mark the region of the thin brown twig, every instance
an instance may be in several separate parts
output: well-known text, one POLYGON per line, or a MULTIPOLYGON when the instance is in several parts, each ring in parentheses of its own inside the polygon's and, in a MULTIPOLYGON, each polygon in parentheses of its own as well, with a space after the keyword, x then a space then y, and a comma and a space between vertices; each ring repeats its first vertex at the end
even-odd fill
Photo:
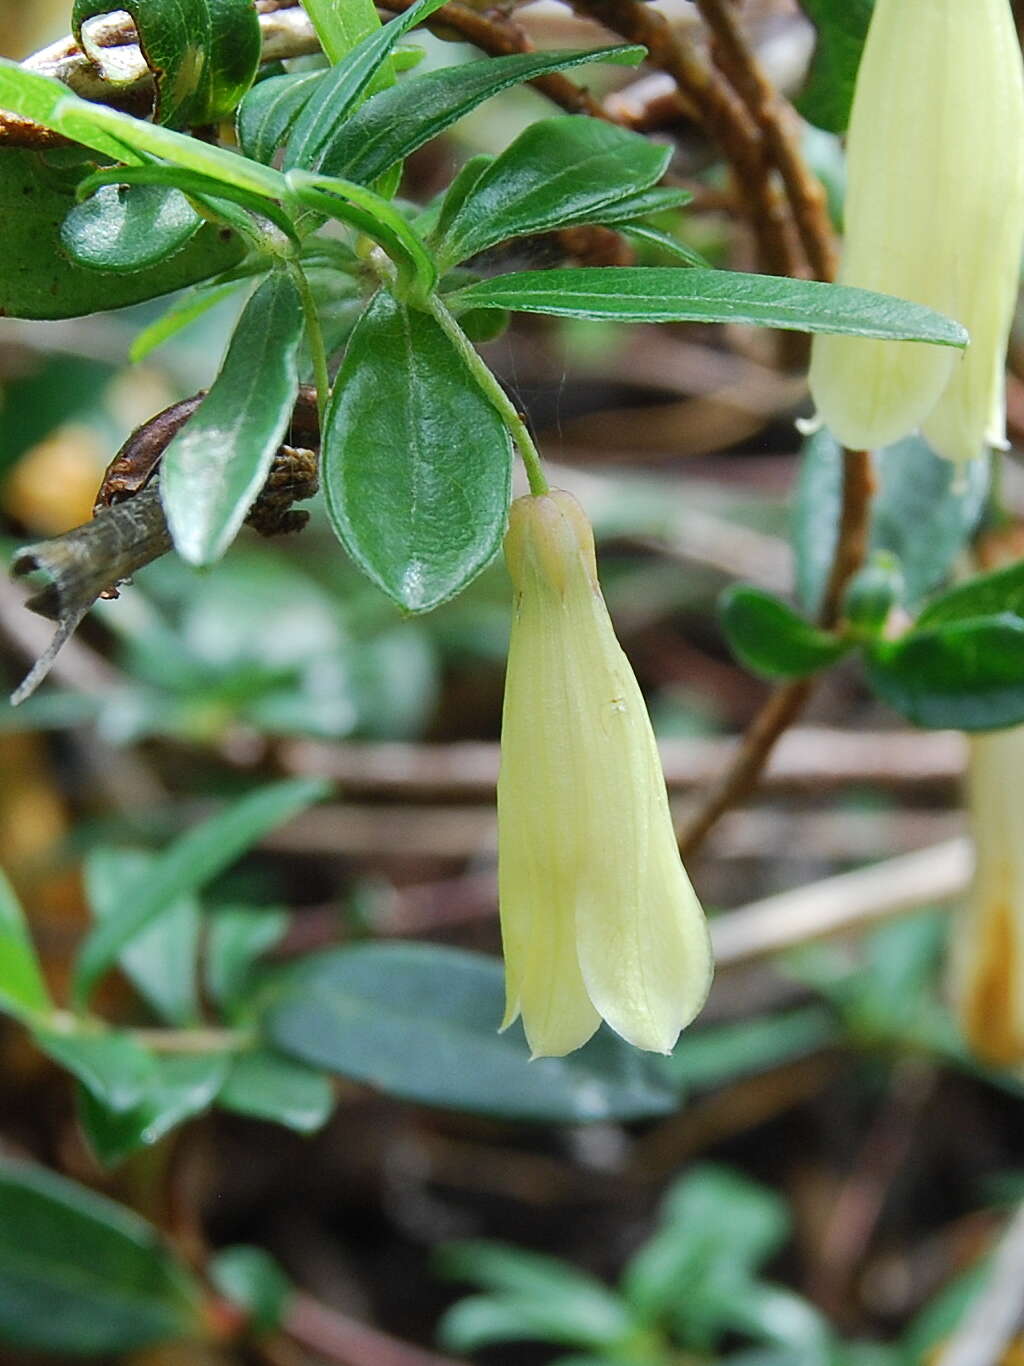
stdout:
POLYGON ((811 174, 798 146, 791 108, 767 76, 745 34, 735 11, 728 0, 697 0, 697 6, 713 35, 713 53, 717 64, 743 102, 763 136, 767 152, 778 171, 787 194, 797 232, 812 272, 820 281, 834 278, 836 264, 824 190, 819 180, 811 174))
POLYGON ((323 1358, 340 1366, 465 1366, 455 1359, 424 1350, 383 1333, 320 1303, 309 1296, 299 1293, 293 1297, 283 1326, 285 1334, 299 1344, 323 1358))
POLYGON ((702 58, 687 38, 674 32, 666 18, 640 0, 573 0, 574 8, 633 43, 643 44, 648 50, 648 62, 672 75, 684 98, 693 105, 709 136, 718 144, 729 163, 765 269, 778 275, 800 275, 803 265, 786 200, 773 179, 763 136, 744 104, 719 71, 702 58))

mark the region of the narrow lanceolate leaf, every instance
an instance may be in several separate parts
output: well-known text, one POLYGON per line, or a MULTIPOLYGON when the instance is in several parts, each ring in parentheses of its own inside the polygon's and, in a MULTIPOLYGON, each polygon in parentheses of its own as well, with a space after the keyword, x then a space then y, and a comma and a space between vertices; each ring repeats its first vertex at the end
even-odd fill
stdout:
POLYGON ((838 333, 895 340, 920 341, 961 348, 967 344, 967 333, 959 324, 925 307, 873 292, 841 286, 728 271, 663 267, 601 267, 519 272, 482 281, 449 295, 448 303, 456 309, 495 308, 604 321, 660 323, 678 321, 737 323, 800 331, 838 333))
POLYGON ((305 7, 311 19, 326 56, 331 63, 337 63, 366 36, 373 33, 381 24, 372 0, 310 0, 305 7))
POLYGON ((899 640, 875 644, 866 658, 867 675, 875 693, 919 727, 978 731, 1002 729, 1024 723, 1024 619, 1006 611, 999 615, 953 622, 908 634, 899 640))
POLYGON ((100 1161, 109 1166, 119 1163, 133 1152, 156 1143, 183 1122, 208 1110, 229 1075, 230 1059, 226 1054, 154 1057, 152 1078, 136 1106, 125 1112, 112 1112, 90 1091, 82 1089, 79 1094, 79 1115, 89 1144, 100 1161))
POLYGON ((19 1017, 48 1014, 53 1008, 19 902, 4 874, 0 871, 0 1010, 19 1017))
POLYGON ((578 116, 566 116, 542 120, 530 126, 478 176, 456 213, 448 220, 439 253, 444 261, 455 264, 505 239, 551 230, 564 224, 590 219, 613 204, 653 185, 665 173, 672 151, 609 123, 578 116))
POLYGON ((201 1290, 186 1268, 164 1246, 156 1229, 117 1204, 47 1170, 0 1158, 0 1339, 10 1347, 60 1354, 60 1358, 123 1354, 155 1343, 201 1334, 201 1290))
POLYGON ((275 454, 289 426, 298 389, 298 354, 304 320, 298 292, 290 277, 282 272, 270 276, 257 290, 241 316, 218 377, 192 419, 167 448, 161 466, 162 499, 176 547, 183 558, 200 565, 216 561, 229 546, 266 479, 275 454))
POLYGON ((355 329, 325 420, 322 472, 328 511, 338 536, 364 572, 399 604, 410 611, 427 611, 459 591, 491 560, 499 545, 510 497, 511 441, 500 417, 472 380, 461 356, 431 315, 402 305, 382 290, 355 329))
POLYGON ((487 99, 508 88, 541 75, 589 63, 610 62, 635 65, 645 54, 644 48, 620 46, 596 50, 517 54, 430 72, 401 82, 373 97, 339 128, 322 158, 321 171, 368 184, 487 99))
POLYGON ((851 644, 836 635, 816 628, 786 604, 773 596, 753 587, 738 585, 724 593, 721 608, 722 625, 732 652, 745 666, 755 672, 771 678, 795 678, 807 676, 834 663, 850 650, 851 644))
POLYGON ((202 226, 202 219, 180 191, 154 185, 117 186, 109 185, 101 188, 90 198, 70 211, 61 228, 61 244, 70 259, 81 266, 103 271, 136 271, 152 267, 184 246, 202 226))
POLYGON ((274 827, 283 823, 324 795, 324 785, 318 781, 296 780, 275 784, 248 794, 202 825, 187 832, 158 857, 145 884, 134 899, 96 926, 85 941, 76 968, 74 986, 76 1001, 84 1005, 97 981, 116 959, 124 946, 183 896, 193 892, 218 875, 274 827))
MULTIPOLYGON (((251 83, 261 58, 261 39, 257 14, 251 0, 173 0, 119 0, 118 7, 129 12, 135 21, 143 54, 155 75, 157 94, 157 115, 161 123, 176 126, 212 124, 231 113, 251 83)), ((76 37, 82 42, 82 25, 90 18, 110 11, 110 0, 75 0, 72 22, 76 37)))
POLYGON ((265 79, 248 91, 237 112, 236 127, 239 144, 246 156, 266 164, 270 163, 279 147, 283 144, 310 97, 320 88, 327 74, 321 70, 310 72, 290 73, 265 79))
POLYGON ((289 140, 284 162, 285 168, 319 169, 325 154, 340 127, 360 101, 397 41, 414 25, 427 17, 442 4, 445 0, 418 0, 410 8, 390 21, 386 26, 368 34, 324 76, 297 119, 289 140))

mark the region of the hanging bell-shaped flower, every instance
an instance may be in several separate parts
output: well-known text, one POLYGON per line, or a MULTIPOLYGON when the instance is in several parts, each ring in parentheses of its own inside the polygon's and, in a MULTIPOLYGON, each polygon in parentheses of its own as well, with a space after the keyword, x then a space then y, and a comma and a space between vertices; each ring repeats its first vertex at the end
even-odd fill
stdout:
POLYGON ((924 304, 960 322, 971 334, 967 353, 921 344, 821 335, 813 341, 810 383, 819 416, 847 448, 872 450, 920 430, 937 453, 959 462, 976 457, 987 446, 1005 446, 1004 371, 1006 345, 1017 292, 1024 227, 1024 73, 1009 0, 876 0, 857 79, 848 139, 848 183, 841 281, 924 304))
POLYGON ((976 867, 966 906, 954 919, 951 960, 952 996, 966 1038, 977 1057, 994 1066, 1021 1066, 1024 1062, 1024 788, 1020 782, 1024 767, 1024 727, 969 737, 968 801, 975 846, 976 867))
POLYGON ((500 910, 506 965, 507 1007, 503 1028, 521 1014, 533 1056, 561 1056, 583 1045, 604 1018, 621 1037, 641 1048, 666 1053, 705 1001, 713 967, 704 917, 680 860, 657 749, 641 690, 615 636, 598 583, 592 530, 579 504, 566 492, 520 498, 512 506, 504 551, 516 594, 506 683, 498 793, 500 910))

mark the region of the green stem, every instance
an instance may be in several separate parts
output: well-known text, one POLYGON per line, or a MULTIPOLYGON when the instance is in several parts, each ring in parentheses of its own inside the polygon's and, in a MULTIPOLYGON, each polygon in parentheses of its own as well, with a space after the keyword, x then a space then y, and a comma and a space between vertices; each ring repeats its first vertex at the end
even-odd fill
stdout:
POLYGON ((504 390, 440 297, 434 293, 428 303, 429 310, 459 353, 476 382, 503 420, 517 447, 524 465, 531 493, 536 496, 549 493, 549 486, 543 470, 540 455, 525 422, 504 390))
POLYGON ((317 392, 318 415, 322 434, 330 388, 330 381, 327 354, 315 299, 307 277, 299 264, 293 261, 288 263, 289 272, 299 293, 304 315, 314 374, 314 381, 317 392))

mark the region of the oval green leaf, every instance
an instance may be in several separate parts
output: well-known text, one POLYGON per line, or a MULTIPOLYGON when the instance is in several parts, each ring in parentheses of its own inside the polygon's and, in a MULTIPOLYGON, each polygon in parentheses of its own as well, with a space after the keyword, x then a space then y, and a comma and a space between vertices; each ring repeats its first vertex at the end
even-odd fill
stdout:
POLYGON ((77 264, 94 270, 134 272, 153 266, 182 248, 202 226, 202 220, 180 191, 153 185, 120 186, 110 185, 101 188, 89 199, 71 210, 61 228, 61 242, 65 252, 77 264))
POLYGON ((723 594, 720 611, 722 625, 732 652, 749 669, 768 678, 796 678, 805 677, 829 666, 844 656, 853 646, 834 634, 817 629, 786 604, 770 594, 749 586, 740 585, 729 589, 723 594))
POLYGON ((605 1031, 584 1048, 565 1058, 531 1061, 519 1026, 498 1034, 503 1007, 502 968, 496 960, 462 951, 409 942, 332 951, 311 958, 289 977, 263 1021, 267 1035, 284 1053, 366 1083, 388 1094, 425 1104, 515 1119, 562 1123, 638 1118, 671 1112, 678 1100, 657 1077, 647 1058, 605 1031))
POLYGON ((1011 613, 952 623, 910 633, 898 641, 877 643, 867 655, 866 663, 868 678, 875 693, 916 725, 927 728, 981 731, 1007 728, 1024 722, 1024 620, 1011 613))
POLYGON ((487 398, 480 392, 447 335, 429 314, 404 306, 382 290, 354 330, 325 420, 322 472, 328 512, 336 532, 355 561, 396 603, 410 611, 427 611, 460 591, 493 557, 499 547, 510 496, 512 446, 507 430, 487 398))

